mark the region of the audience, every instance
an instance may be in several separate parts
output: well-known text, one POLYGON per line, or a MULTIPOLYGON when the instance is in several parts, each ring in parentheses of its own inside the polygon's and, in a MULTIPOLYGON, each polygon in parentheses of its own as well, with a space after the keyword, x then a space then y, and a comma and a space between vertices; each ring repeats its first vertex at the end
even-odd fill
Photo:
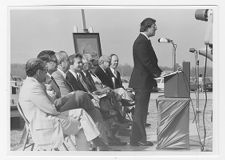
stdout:
MULTIPOLYGON (((114 87, 115 85, 112 79, 116 80, 115 79, 115 77, 111 75, 110 70, 109 72, 109 67, 111 63, 111 58, 103 55, 103 56, 100 57, 98 61, 99 65, 96 69, 95 71, 95 75, 99 78, 102 84, 110 88, 111 89, 120 96, 121 99, 126 102, 126 104, 130 105, 134 105, 133 100, 130 96, 128 92, 123 88, 121 87, 119 88, 114 87)), ((114 71, 116 69, 115 67, 114 71)), ((117 64, 118 66, 118 61, 117 64)), ((122 84, 120 85, 122 86, 122 84)))
POLYGON ((120 141, 116 134, 123 124, 125 118, 122 109, 121 102, 128 102, 129 106, 132 99, 127 91, 123 87, 120 74, 117 70, 119 60, 117 55, 113 54, 110 57, 106 56, 101 56, 98 61, 98 65, 94 70, 94 61, 90 54, 74 54, 68 57, 67 53, 64 51, 55 52, 50 50, 44 50, 39 53, 36 59, 32 59, 27 62, 26 67, 27 78, 25 80, 20 92, 19 99, 22 109, 29 122, 31 122, 31 134, 34 142, 40 146, 52 148, 58 148, 63 142, 64 135, 74 135, 77 146, 77 150, 90 150, 90 144, 102 150, 110 150, 107 144, 112 145, 126 145, 126 143, 120 141))
MULTIPOLYGON (((61 72, 65 73, 68 69, 66 58, 68 57, 66 53, 61 51, 62 52, 57 53, 61 60, 60 59, 56 57, 53 51, 43 51, 39 53, 38 57, 41 59, 45 60, 47 69, 48 68, 49 73, 53 73, 51 74, 55 76, 51 76, 50 74, 51 78, 47 78, 52 80, 50 84, 52 86, 58 86, 59 90, 64 92, 59 92, 61 93, 61 97, 55 100, 54 102, 57 106, 61 106, 61 104, 66 104, 59 108, 63 111, 71 109, 71 105, 74 109, 74 105, 77 108, 81 108, 85 109, 92 118, 100 131, 100 136, 104 141, 106 143, 108 142, 107 137, 104 131, 105 129, 103 120, 100 112, 95 108, 88 95, 88 94, 82 91, 73 91, 71 86, 70 85, 65 79, 61 73, 61 72), (51 62, 56 59, 62 63, 60 67, 58 65, 58 70, 56 69, 57 65, 51 62), (49 60, 45 58, 50 54, 49 60)), ((67 112, 63 112, 64 115, 69 115, 72 111, 72 115, 74 111, 75 110, 67 112)), ((54 88, 56 87, 52 87, 52 89, 54 88)))
POLYGON ((115 133, 117 133, 113 130, 118 130, 118 120, 116 120, 117 117, 119 113, 116 109, 119 105, 119 103, 112 98, 114 98, 111 92, 110 91, 106 93, 101 91, 97 91, 97 89, 92 79, 89 79, 90 77, 88 70, 89 70, 87 63, 82 63, 85 62, 81 60, 84 60, 83 56, 79 54, 74 54, 70 56, 69 57, 70 65, 70 69, 67 73, 66 78, 71 85, 75 90, 81 90, 87 92, 92 98, 93 103, 98 107, 99 107, 104 119, 105 120, 109 121, 110 118, 112 120, 113 128, 109 126, 108 129, 109 129, 108 134, 109 144, 119 145, 123 144, 117 139, 116 140, 115 133), (111 104, 112 100, 114 100, 115 103, 113 105, 111 104))
POLYGON ((99 137, 100 133, 92 119, 85 110, 81 109, 80 108, 80 112, 74 112, 74 115, 66 116, 57 110, 55 105, 47 94, 45 85, 46 81, 46 73, 47 75, 46 63, 39 59, 35 58, 29 60, 26 64, 26 71, 27 77, 24 81, 20 91, 19 98, 19 102, 24 113, 24 114, 30 123, 29 127, 30 127, 32 138, 35 143, 41 147, 58 148, 62 143, 65 135, 75 135, 76 139, 77 149, 80 150, 88 150, 88 141, 92 141, 95 145, 100 147, 100 150, 107 150, 110 148, 99 137))

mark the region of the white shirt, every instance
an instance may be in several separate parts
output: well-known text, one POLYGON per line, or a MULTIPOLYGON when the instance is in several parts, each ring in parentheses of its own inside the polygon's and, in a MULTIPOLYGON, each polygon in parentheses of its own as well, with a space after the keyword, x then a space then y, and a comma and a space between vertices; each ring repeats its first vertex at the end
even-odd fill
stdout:
POLYGON ((96 76, 98 75, 94 75, 96 74, 90 72, 91 76, 94 81, 95 82, 93 83, 102 84, 101 80, 96 76))
POLYGON ((62 74, 65 79, 66 77, 66 73, 65 73, 61 70, 58 68, 56 69, 62 74))
POLYGON ((83 70, 82 72, 86 77, 86 74, 83 70))
POLYGON ((81 74, 78 72, 74 72, 74 71, 70 69, 69 72, 77 79, 75 80, 79 80, 80 82, 81 74))
POLYGON ((100 66, 100 67, 106 74, 106 71, 100 66))
POLYGON ((49 96, 49 98, 53 103, 56 98, 56 92, 52 87, 50 83, 52 81, 51 77, 52 77, 47 71, 47 78, 49 79, 47 83, 46 81, 45 85, 44 83, 46 91, 48 96, 49 96))
POLYGON ((110 67, 110 69, 114 76, 117 78, 117 71, 114 69, 110 67))
POLYGON ((150 39, 144 32, 140 32, 140 34, 144 35, 149 41, 150 39))
POLYGON ((77 74, 73 71, 70 69, 69 68, 69 72, 77 79, 77 74))
POLYGON ((51 76, 47 71, 47 76, 51 77, 51 76))

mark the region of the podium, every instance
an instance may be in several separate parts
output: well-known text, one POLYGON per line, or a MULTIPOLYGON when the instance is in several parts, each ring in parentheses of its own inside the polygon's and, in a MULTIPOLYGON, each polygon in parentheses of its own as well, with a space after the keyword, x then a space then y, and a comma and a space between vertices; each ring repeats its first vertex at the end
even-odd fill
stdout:
POLYGON ((159 97, 158 97, 156 101, 158 113, 157 142, 157 149, 189 149, 189 108, 190 98, 167 98, 163 96, 159 97))
POLYGON ((165 97, 170 98, 186 98, 190 97, 189 81, 186 77, 185 73, 180 71, 178 71, 164 77, 164 93, 165 97))
POLYGON ((190 89, 189 85, 190 79, 190 62, 183 62, 183 70, 174 72, 164 77, 164 96, 159 96, 156 101, 158 113, 157 142, 157 149, 189 149, 189 113, 190 93, 190 89))
POLYGON ((164 91, 165 97, 170 98, 174 98, 174 97, 178 98, 183 97, 181 98, 186 98, 190 97, 190 63, 188 62, 183 62, 183 71, 177 71, 172 73, 165 76, 164 77, 164 91))

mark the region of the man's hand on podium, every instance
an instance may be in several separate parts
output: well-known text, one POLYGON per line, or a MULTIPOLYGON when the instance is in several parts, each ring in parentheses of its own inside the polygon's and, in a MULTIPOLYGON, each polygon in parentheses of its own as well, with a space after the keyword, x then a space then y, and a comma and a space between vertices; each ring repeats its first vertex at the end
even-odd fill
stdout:
POLYGON ((167 74, 164 70, 162 73, 161 71, 160 77, 163 77, 167 74))

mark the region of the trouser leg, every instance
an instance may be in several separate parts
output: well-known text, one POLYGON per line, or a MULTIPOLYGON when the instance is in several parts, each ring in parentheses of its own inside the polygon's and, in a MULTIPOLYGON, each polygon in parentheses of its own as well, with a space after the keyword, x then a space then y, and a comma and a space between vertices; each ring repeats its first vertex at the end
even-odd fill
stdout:
MULTIPOLYGON (((144 124, 148 123, 147 122, 148 109, 149 105, 150 96, 151 94, 149 92, 149 98, 147 103, 146 101, 147 105, 146 106, 148 107, 144 107, 145 111, 144 109, 143 120, 144 124)), ((146 96, 146 98, 147 98, 147 97, 146 96)))
POLYGON ((82 108, 86 110, 88 113, 88 111, 93 109, 94 106, 88 94, 88 93, 81 91, 73 91, 75 92, 71 92, 71 93, 60 98, 55 100, 54 103, 58 111, 62 112, 73 109, 82 108))
POLYGON ((135 90, 135 104, 134 117, 132 126, 132 130, 130 140, 131 143, 135 143, 139 141, 146 141, 146 136, 145 125, 145 120, 147 116, 148 104, 150 95, 150 91, 140 90, 135 90))
POLYGON ((69 113, 69 114, 71 117, 75 117, 78 118, 82 129, 83 129, 84 133, 86 137, 87 141, 91 141, 92 140, 100 135, 99 131, 96 125, 93 120, 84 109, 74 109, 76 110, 71 110, 69 113))
POLYGON ((94 110, 93 108, 89 113, 91 117, 94 121, 100 133, 100 137, 102 138, 105 143, 108 143, 107 135, 106 131, 107 133, 107 128, 105 123, 102 117, 102 115, 99 109, 95 107, 94 106, 94 110))
POLYGON ((79 151, 88 151, 90 148, 90 142, 88 142, 84 133, 83 129, 81 129, 75 136, 76 145, 77 145, 76 149, 79 151))
POLYGON ((80 111, 81 110, 77 109, 77 116, 74 115, 74 117, 59 117, 60 119, 61 125, 63 130, 63 134, 66 135, 73 135, 75 136, 76 148, 78 150, 84 150, 88 151, 90 147, 90 143, 87 140, 81 125, 80 121, 78 119, 80 111))

